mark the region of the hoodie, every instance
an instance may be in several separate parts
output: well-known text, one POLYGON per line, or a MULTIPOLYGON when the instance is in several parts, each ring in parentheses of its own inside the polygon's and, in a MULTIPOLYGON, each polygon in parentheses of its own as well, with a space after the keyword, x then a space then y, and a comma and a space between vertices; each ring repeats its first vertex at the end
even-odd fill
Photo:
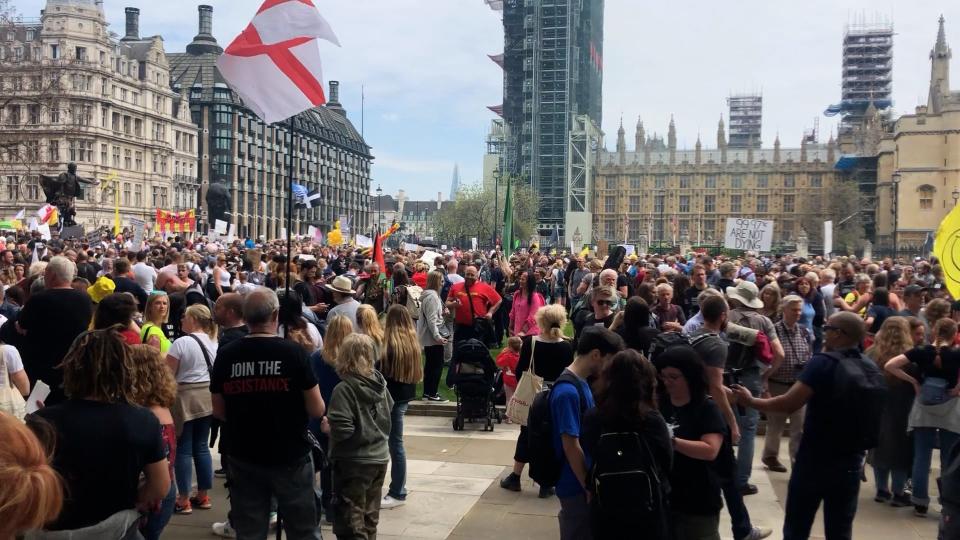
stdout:
POLYGON ((388 439, 391 428, 391 412, 393 401, 386 389, 386 381, 381 373, 374 371, 370 377, 348 375, 334 388, 327 413, 330 430, 330 441, 329 456, 331 460, 349 460, 370 463, 385 463, 389 462, 388 439))

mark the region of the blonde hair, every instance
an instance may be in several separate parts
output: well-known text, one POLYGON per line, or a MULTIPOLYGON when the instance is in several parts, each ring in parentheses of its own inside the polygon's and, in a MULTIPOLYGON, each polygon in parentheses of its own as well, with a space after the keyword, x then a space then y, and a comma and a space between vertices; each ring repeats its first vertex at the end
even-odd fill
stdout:
POLYGON ((170 306, 170 298, 165 294, 151 294, 148 298, 145 307, 144 319, 148 322, 155 324, 154 321, 150 320, 150 315, 154 305, 159 299, 167 299, 168 309, 164 316, 162 321, 158 321, 162 324, 166 324, 169 320, 170 306))
POLYGON ((323 360, 329 365, 335 367, 336 365, 336 359, 344 339, 353 333, 353 325, 349 318, 343 315, 338 315, 328 322, 325 337, 323 344, 322 353, 323 360))
POLYGON ((40 528, 57 517, 62 509, 64 496, 62 479, 49 464, 49 457, 40 441, 26 425, 11 415, 0 413, 0 431, 3 435, 3 442, 0 446, 0 538, 12 538, 23 531, 40 528))
POLYGON ((421 362, 421 350, 413 320, 405 306, 394 303, 387 311, 385 330, 385 353, 381 362, 381 371, 385 376, 398 382, 407 384, 420 382, 423 378, 423 370, 421 362))
POLYGON ((439 292, 441 289, 444 276, 442 272, 441 272, 435 270, 428 273, 426 283, 426 289, 434 290, 439 292))
POLYGON ((169 408, 173 406, 176 400, 177 392, 177 386, 174 376, 166 364, 163 356, 158 349, 148 345, 137 345, 132 347, 131 359, 134 365, 133 386, 133 399, 136 404, 146 407, 158 407, 169 408))
POLYGON ((213 341, 217 341, 218 327, 214 320, 208 307, 201 304, 195 304, 186 308, 184 315, 189 316, 199 326, 201 330, 209 336, 213 341))
POLYGON ((875 336, 874 343, 865 353, 877 363, 879 368, 883 369, 886 363, 892 358, 904 353, 913 348, 913 343, 910 324, 907 318, 899 316, 891 316, 884 321, 875 336))
POLYGON ((366 335, 372 338, 375 348, 379 349, 382 347, 384 339, 384 331, 374 308, 367 304, 363 304, 358 307, 356 315, 358 326, 358 332, 366 335))
POLYGON ((538 310, 535 315, 535 320, 540 332, 540 336, 547 336, 554 339, 559 339, 563 337, 563 327, 567 321, 566 310, 562 305, 556 304, 551 304, 538 310))
POLYGON ((336 362, 334 367, 338 375, 342 378, 349 376, 369 377, 374 372, 374 342, 368 335, 353 333, 345 338, 339 349, 336 362))

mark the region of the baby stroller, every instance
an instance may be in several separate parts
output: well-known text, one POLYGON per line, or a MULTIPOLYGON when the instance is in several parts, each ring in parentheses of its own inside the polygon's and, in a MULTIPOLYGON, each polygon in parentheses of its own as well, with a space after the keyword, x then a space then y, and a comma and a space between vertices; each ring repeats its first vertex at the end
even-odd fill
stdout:
POLYGON ((485 421, 484 431, 493 431, 493 419, 500 423, 502 419, 494 401, 495 391, 495 377, 498 370, 485 344, 478 339, 469 339, 456 344, 455 352, 447 376, 446 385, 454 389, 457 397, 457 414, 453 421, 453 429, 457 431, 462 430, 466 421, 485 421))

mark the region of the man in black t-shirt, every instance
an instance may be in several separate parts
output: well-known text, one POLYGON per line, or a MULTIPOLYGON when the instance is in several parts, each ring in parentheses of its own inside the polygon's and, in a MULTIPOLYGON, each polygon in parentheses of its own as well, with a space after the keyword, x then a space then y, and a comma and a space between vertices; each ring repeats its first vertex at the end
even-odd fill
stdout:
POLYGON ((243 319, 243 297, 238 293, 226 293, 218 298, 215 304, 214 311, 214 317, 215 321, 220 328, 220 334, 218 342, 218 347, 222 348, 235 341, 247 335, 248 331, 243 319))
POLYGON ((239 538, 265 538, 268 533, 270 498, 275 497, 283 510, 285 531, 293 538, 320 538, 313 488, 314 469, 306 436, 308 416, 320 418, 324 412, 324 403, 304 348, 277 336, 279 301, 275 292, 261 287, 248 294, 243 303, 243 316, 249 330, 248 335, 218 349, 211 378, 214 415, 226 424, 223 436, 229 450, 228 473, 230 478, 231 524, 239 538))

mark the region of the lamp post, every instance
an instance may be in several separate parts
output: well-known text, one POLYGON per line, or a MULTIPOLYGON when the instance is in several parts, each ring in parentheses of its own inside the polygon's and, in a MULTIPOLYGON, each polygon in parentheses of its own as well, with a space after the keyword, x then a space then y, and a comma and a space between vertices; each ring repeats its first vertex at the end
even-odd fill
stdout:
POLYGON ((378 184, 376 191, 377 195, 378 211, 377 234, 379 234, 380 227, 382 226, 383 217, 382 210, 382 187, 378 184))
POLYGON ((958 202, 959 199, 960 201, 960 189, 956 188, 952 191, 952 197, 954 202, 954 206, 956 206, 958 202))
POLYGON ((893 218, 893 237, 894 259, 898 258, 898 213, 899 186, 902 179, 902 176, 899 170, 895 170, 891 177, 893 188, 893 204, 892 208, 893 218))
POLYGON ((495 249, 496 247, 498 232, 498 223, 499 225, 498 217, 499 209, 498 204, 499 200, 498 189, 499 181, 501 177, 501 172, 499 168, 493 170, 493 175, 495 191, 495 195, 494 199, 495 203, 495 209, 493 218, 492 235, 492 248, 495 249))

